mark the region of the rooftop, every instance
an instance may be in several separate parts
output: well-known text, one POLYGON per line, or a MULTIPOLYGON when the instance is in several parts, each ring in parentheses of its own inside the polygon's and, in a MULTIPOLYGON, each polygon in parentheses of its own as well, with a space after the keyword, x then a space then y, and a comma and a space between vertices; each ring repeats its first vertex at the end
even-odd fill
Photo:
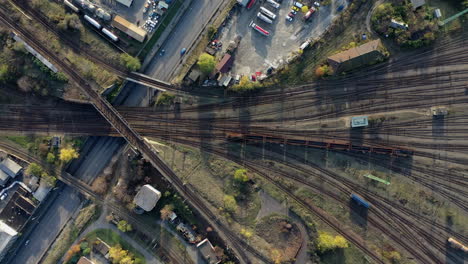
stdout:
POLYGON ((94 264, 94 262, 93 262, 87 258, 83 256, 82 256, 77 263, 78 264, 94 264))
POLYGON ((118 16, 115 16, 112 22, 112 26, 116 27, 117 28, 136 40, 140 42, 142 42, 145 40, 147 33, 144 29, 140 28, 136 25, 128 21, 122 17, 117 15, 118 16))
POLYGON ((104 256, 106 257, 107 253, 108 254, 110 247, 109 245, 99 238, 98 237, 96 242, 99 242, 94 245, 94 249, 104 256))
POLYGON ((17 176, 20 172, 22 169, 22 167, 18 164, 9 158, 5 158, 0 164, 0 168, 2 171, 8 175, 13 178, 17 176))
POLYGON ((122 4, 128 7, 130 7, 132 5, 133 1, 134 0, 116 0, 117 2, 122 4))
POLYGON ((0 201, 0 219, 16 230, 20 230, 26 223, 38 205, 38 202, 34 200, 32 194, 22 186, 19 183, 12 188, 8 191, 8 195, 5 199, 0 201))
POLYGON ((5 248, 7 248, 10 243, 14 240, 17 235, 18 234, 16 230, 15 230, 11 227, 2 221, 0 219, 0 254, 2 253, 5 248))
POLYGON ((198 244, 197 245, 197 249, 198 247, 202 255, 206 260, 208 263, 209 264, 216 264, 221 262, 221 259, 217 256, 213 246, 212 245, 210 241, 206 238, 198 244))
POLYGON ((352 59, 371 52, 377 50, 378 50, 379 46, 381 43, 380 39, 377 39, 361 45, 357 47, 353 48, 347 50, 331 56, 327 59, 339 63, 341 63, 352 59))
POLYGON ((414 10, 424 5, 425 4, 425 0, 411 0, 412 6, 413 6, 413 10, 414 10))
POLYGON ((161 198, 161 193, 149 184, 143 185, 136 195, 134 199, 134 203, 138 206, 144 210, 148 212, 152 210, 156 205, 157 201, 161 198))
POLYGON ((352 117, 351 122, 351 126, 354 127, 360 127, 367 126, 368 124, 368 117, 366 116, 360 116, 356 117, 352 117))
POLYGON ((231 67, 233 63, 233 59, 231 55, 229 54, 225 54, 223 58, 221 60, 216 66, 216 71, 219 72, 224 73, 228 72, 231 67))

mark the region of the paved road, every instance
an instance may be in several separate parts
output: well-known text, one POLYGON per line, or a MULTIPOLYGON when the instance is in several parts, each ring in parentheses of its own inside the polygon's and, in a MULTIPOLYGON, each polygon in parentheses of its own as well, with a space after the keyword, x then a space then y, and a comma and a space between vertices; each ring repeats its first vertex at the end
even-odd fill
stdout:
POLYGON ((30 242, 26 249, 24 246, 10 263, 32 264, 38 262, 54 240, 63 226, 67 223, 71 216, 79 207, 80 201, 78 195, 78 193, 71 188, 66 186, 47 212, 41 219, 34 230, 28 238, 30 242))
MULTIPOLYGON (((167 80, 171 73, 178 65, 180 61, 179 50, 183 47, 189 47, 196 39, 200 30, 208 21, 216 10, 217 6, 212 4, 212 0, 194 0, 187 14, 180 21, 169 38, 167 44, 165 45, 166 53, 162 60, 156 57, 149 66, 145 74, 163 80, 167 80)), ((46 252, 49 246, 66 223, 77 209, 79 205, 79 200, 76 192, 70 188, 65 188, 48 211, 45 216, 28 238, 31 242, 27 248, 23 246, 19 250, 19 254, 14 257, 10 263, 32 264, 36 264, 46 252)), ((68 171, 76 177, 89 182, 101 173, 115 154, 126 144, 121 138, 97 137, 91 137, 84 146, 80 159, 72 163, 68 171)), ((148 104, 148 98, 152 91, 139 85, 129 84, 124 88, 124 92, 116 100, 117 104, 132 106, 142 106, 148 104)))
POLYGON ((161 48, 166 51, 164 56, 156 55, 148 66, 147 73, 149 75, 165 81, 169 81, 171 75, 179 64, 181 64, 183 59, 180 55, 180 51, 183 47, 189 49, 194 41, 198 36, 200 32, 211 17, 212 15, 223 2, 224 1, 202 0, 194 0, 185 14, 185 18, 181 20, 170 36, 166 41, 161 48))

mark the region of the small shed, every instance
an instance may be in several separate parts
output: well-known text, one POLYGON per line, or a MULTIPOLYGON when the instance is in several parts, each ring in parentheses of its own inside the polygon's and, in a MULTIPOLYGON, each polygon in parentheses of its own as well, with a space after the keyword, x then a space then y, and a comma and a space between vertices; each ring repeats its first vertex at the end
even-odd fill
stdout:
POLYGON ((232 76, 228 75, 224 75, 219 79, 218 83, 220 86, 224 86, 227 87, 231 81, 232 80, 232 76))
POLYGON ((209 240, 207 238, 197 244, 197 247, 205 260, 206 260, 208 264, 217 264, 221 262, 221 260, 217 255, 214 248, 209 240))
POLYGON ((201 76, 201 72, 197 69, 192 69, 192 70, 188 76, 187 78, 190 82, 194 83, 198 82, 201 76))
POLYGON ((105 257, 107 259, 109 258, 109 254, 110 246, 105 242, 99 238, 97 238, 97 239, 94 243, 93 249, 98 253, 105 257))
POLYGON ((216 66, 216 72, 225 73, 227 73, 230 69, 233 63, 233 57, 229 54, 225 54, 223 58, 221 60, 216 66))
POLYGON ((161 198, 161 193, 156 189, 147 183, 146 185, 142 186, 141 188, 136 195, 134 199, 134 203, 139 207, 145 211, 148 212, 152 210, 156 205, 157 201, 161 198))
POLYGON ((360 116, 356 117, 352 117, 351 120, 351 127, 361 127, 368 126, 368 117, 366 116, 360 116))
POLYGON ((413 11, 422 6, 425 4, 425 0, 411 0, 411 3, 413 7, 413 11))
POLYGON ((436 10, 435 8, 434 14, 436 18, 438 18, 442 17, 441 11, 438 7, 436 10))

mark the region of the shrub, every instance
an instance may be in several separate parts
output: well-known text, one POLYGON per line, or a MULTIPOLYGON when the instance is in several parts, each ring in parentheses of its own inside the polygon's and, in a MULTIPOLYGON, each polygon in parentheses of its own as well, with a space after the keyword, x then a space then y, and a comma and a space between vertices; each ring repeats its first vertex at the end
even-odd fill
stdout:
POLYGON ((158 97, 155 103, 157 105, 168 105, 173 103, 175 98, 175 95, 169 92, 162 92, 158 97))
POLYGON ((315 76, 318 78, 320 78, 328 76, 332 74, 332 72, 331 68, 327 65, 322 65, 317 68, 315 72, 315 76))
POLYGON ((130 224, 126 221, 124 220, 122 220, 118 222, 117 227, 120 231, 125 232, 127 232, 132 231, 132 227, 131 224, 130 224))
POLYGON ((161 219, 164 220, 169 220, 170 215, 172 214, 174 209, 174 205, 170 204, 166 204, 160 211, 161 215, 161 219))
POLYGON ((42 175, 43 169, 41 166, 36 163, 30 163, 27 169, 26 170, 26 174, 29 175, 33 175, 39 177, 42 175))
POLYGON ((55 161, 55 155, 53 153, 49 152, 47 155, 46 160, 48 163, 54 163, 55 161))
POLYGON ((339 235, 334 237, 332 235, 325 233, 320 233, 318 239, 317 243, 317 247, 320 253, 323 253, 327 251, 334 250, 338 248, 347 248, 349 245, 346 239, 343 237, 339 235))
POLYGON ((263 85, 257 82, 253 82, 249 80, 249 77, 245 76, 243 76, 240 81, 239 84, 234 85, 228 89, 240 93, 242 93, 255 90, 260 88, 264 86, 263 85))
POLYGON ((128 70, 132 71, 136 71, 140 69, 141 68, 141 64, 139 59, 130 55, 126 53, 122 53, 120 57, 121 62, 128 70))
POLYGON ((199 56, 197 64, 200 68, 200 69, 203 73, 208 74, 210 73, 214 70, 215 66, 215 59, 213 56, 206 53, 204 53, 199 56))
POLYGON ((237 169, 234 174, 234 179, 239 182, 245 182, 249 180, 249 178, 247 174, 247 170, 243 169, 237 169))
POLYGON ((223 200, 224 204, 224 209, 227 211, 232 213, 236 211, 237 209, 237 203, 235 199, 232 195, 225 195, 223 200))

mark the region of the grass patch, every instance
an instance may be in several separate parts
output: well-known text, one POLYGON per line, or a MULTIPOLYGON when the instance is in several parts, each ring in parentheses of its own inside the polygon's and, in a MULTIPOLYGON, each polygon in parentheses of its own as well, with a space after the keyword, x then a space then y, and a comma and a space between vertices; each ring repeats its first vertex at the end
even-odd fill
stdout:
POLYGON ((176 0, 172 5, 167 12, 166 16, 164 18, 159 26, 143 48, 138 57, 143 61, 148 54, 159 39, 164 31, 170 23, 182 5, 182 3, 180 0, 176 0))
POLYGON ((33 143, 33 141, 31 137, 25 136, 6 136, 7 139, 25 148, 28 148, 31 143, 33 143))
POLYGON ((127 242, 117 233, 109 229, 98 229, 93 231, 86 235, 85 239, 90 243, 94 242, 97 238, 101 239, 112 247, 117 245, 121 245, 123 249, 127 250, 131 253, 136 257, 142 260, 143 260, 142 264, 146 263, 144 256, 132 246, 127 242))

